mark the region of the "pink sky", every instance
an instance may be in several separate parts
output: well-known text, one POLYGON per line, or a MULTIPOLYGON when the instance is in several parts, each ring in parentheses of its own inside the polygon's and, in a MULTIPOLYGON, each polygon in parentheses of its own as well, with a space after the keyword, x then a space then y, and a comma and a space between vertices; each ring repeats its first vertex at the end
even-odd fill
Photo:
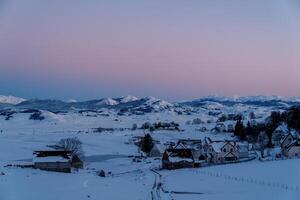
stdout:
POLYGON ((169 99, 184 99, 213 94, 230 95, 269 95, 300 96, 300 3, 296 0, 269 0, 263 1, 255 0, 247 2, 241 0, 223 1, 142 1, 134 0, 126 2, 122 1, 60 1, 56 0, 48 1, 29 0, 25 2, 20 0, 3 0, 0 11, 0 85, 0 93, 43 98, 93 98, 105 96, 119 96, 130 94, 141 96, 151 95, 169 99))

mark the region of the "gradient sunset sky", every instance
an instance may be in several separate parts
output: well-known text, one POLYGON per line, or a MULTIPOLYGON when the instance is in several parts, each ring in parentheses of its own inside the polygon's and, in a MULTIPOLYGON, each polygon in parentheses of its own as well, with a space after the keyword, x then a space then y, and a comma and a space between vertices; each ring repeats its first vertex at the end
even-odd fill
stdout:
POLYGON ((0 0, 0 94, 21 96, 27 98, 89 99, 94 98, 123 96, 129 94, 140 96, 154 96, 170 100, 190 99, 212 94, 227 95, 267 95, 300 96, 300 0, 140 0, 0 0))

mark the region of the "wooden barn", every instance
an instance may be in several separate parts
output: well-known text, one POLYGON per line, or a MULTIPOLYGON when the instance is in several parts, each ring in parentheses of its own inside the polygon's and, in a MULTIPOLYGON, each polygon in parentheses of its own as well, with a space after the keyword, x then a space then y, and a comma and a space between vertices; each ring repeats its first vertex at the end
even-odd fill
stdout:
POLYGON ((72 151, 56 150, 47 150, 43 151, 35 151, 34 154, 33 162, 34 168, 49 171, 61 172, 70 173, 72 167, 81 168, 83 167, 83 163, 78 156, 72 156, 72 151))
POLYGON ((195 164, 192 151, 190 150, 192 149, 185 149, 183 148, 179 149, 173 148, 175 149, 169 149, 165 150, 162 160, 162 167, 165 169, 169 169, 169 170, 173 169, 186 168, 192 168, 196 165, 195 164))

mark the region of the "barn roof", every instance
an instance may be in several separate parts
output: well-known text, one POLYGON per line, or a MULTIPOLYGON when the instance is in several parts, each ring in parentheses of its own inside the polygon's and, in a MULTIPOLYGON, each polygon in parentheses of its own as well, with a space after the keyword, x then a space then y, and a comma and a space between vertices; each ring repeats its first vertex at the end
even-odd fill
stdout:
POLYGON ((177 157, 183 158, 190 159, 194 160, 193 159, 193 155, 191 149, 167 149, 166 152, 168 154, 169 158, 174 157, 172 158, 177 157))
POLYGON ((34 153, 36 156, 37 157, 43 157, 58 156, 62 157, 67 158, 71 155, 69 154, 72 154, 72 151, 60 150, 42 150, 38 151, 34 151, 34 153))
POLYGON ((70 160, 66 158, 59 156, 49 156, 47 157, 34 157, 33 161, 34 163, 43 162, 70 162, 70 160))

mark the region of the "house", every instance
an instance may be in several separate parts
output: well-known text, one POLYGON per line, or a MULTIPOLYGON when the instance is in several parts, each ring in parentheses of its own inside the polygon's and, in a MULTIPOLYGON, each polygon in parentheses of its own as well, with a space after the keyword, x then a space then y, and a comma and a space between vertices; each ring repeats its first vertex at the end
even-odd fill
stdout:
POLYGON ((287 157, 290 158, 295 157, 299 157, 300 155, 300 141, 298 140, 296 141, 295 141, 290 144, 284 148, 282 150, 282 154, 287 157))
POLYGON ((272 135, 272 143, 276 146, 280 146, 281 144, 282 138, 283 140, 285 136, 288 135, 289 131, 287 125, 288 124, 282 124, 278 126, 275 130, 272 135))
POLYGON ((214 129, 215 129, 216 132, 226 132, 226 127, 224 123, 217 123, 214 129))
POLYGON ((227 132, 234 132, 234 125, 232 124, 228 124, 227 127, 227 132))
POLYGON ((239 153, 235 142, 226 141, 224 142, 216 142, 212 144, 213 147, 215 152, 217 152, 217 153, 214 159, 214 162, 218 163, 219 162, 224 163, 222 162, 233 161, 237 161, 239 158, 239 153))
POLYGON ((163 155, 162 160, 162 165, 163 169, 173 169, 186 168, 190 168, 195 167, 195 162, 192 149, 188 148, 190 144, 197 141, 193 140, 195 141, 192 142, 192 140, 179 140, 177 144, 174 148, 170 148, 166 149, 163 155))
POLYGON ((70 173, 72 167, 79 168, 83 168, 83 162, 77 155, 73 155, 73 151, 57 150, 45 150, 41 151, 34 151, 34 153, 33 164, 34 168, 48 171, 52 171, 70 173))
POLYGON ((167 149, 165 151, 162 158, 162 168, 172 170, 170 169, 189 168, 193 168, 195 165, 193 154, 191 150, 192 149, 185 148, 181 148, 178 144, 175 148, 167 149))
POLYGON ((248 158, 249 156, 249 144, 247 143, 237 143, 237 148, 239 155, 239 159, 248 158))
POLYGON ((294 141, 294 138, 292 134, 290 133, 288 134, 283 138, 282 139, 280 142, 280 145, 282 149, 284 149, 291 145, 294 141))
POLYGON ((180 139, 177 144, 177 148, 180 148, 191 149, 194 158, 196 161, 203 152, 202 141, 203 140, 192 139, 180 139))
POLYGON ((205 156, 206 154, 207 161, 213 163, 223 163, 228 162, 235 161, 239 160, 239 154, 238 147, 236 143, 237 142, 227 141, 213 141, 209 143, 206 143, 203 147, 203 151, 205 156))
POLYGON ((292 135, 292 133, 290 133, 284 137, 281 141, 281 151, 284 156, 289 158, 296 157, 300 156, 300 141, 297 137, 292 135))

